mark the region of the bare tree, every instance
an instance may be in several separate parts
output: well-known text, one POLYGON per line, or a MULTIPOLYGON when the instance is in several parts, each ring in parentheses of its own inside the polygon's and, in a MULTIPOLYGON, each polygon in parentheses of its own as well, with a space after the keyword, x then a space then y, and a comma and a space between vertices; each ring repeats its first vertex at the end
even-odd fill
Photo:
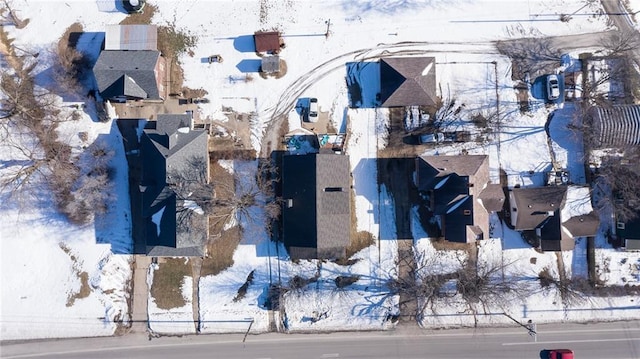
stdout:
POLYGON ((596 183, 596 189, 604 196, 599 196, 599 200, 596 205, 598 208, 610 207, 616 215, 618 221, 625 222, 637 218, 640 213, 640 171, 637 167, 640 160, 640 149, 631 146, 623 151, 624 157, 610 157, 604 161, 599 169, 598 180, 596 183))
POLYGON ((277 218, 280 214, 281 200, 274 195, 274 186, 277 180, 275 172, 275 166, 268 160, 260 160, 256 171, 248 173, 241 171, 235 171, 232 181, 220 182, 215 184, 215 197, 212 218, 215 224, 226 225, 240 218, 250 223, 256 220, 254 210, 258 209, 264 213, 265 227, 268 231, 271 227, 271 221, 277 218))

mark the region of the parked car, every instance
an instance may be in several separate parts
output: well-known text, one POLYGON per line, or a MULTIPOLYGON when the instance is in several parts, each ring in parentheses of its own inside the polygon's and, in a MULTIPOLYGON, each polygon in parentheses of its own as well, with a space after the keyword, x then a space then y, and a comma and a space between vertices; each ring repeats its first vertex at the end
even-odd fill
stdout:
POLYGON ((310 98, 309 102, 308 115, 308 121, 311 122, 317 122, 318 118, 318 102, 317 98, 310 98))
POLYGON ((122 3, 125 10, 128 14, 141 13, 142 13, 146 2, 146 0, 123 0, 122 3))
POLYGON ((560 96, 560 89, 559 85, 558 76, 556 75, 548 75, 547 78, 547 97, 550 101, 558 99, 560 96))
POLYGON ((437 133, 423 134, 418 136, 418 143, 421 144, 431 144, 440 143, 445 141, 445 137, 443 133, 439 132, 435 132, 437 133))
POLYGON ((572 350, 568 349, 553 349, 548 351, 548 358, 551 359, 574 359, 574 353, 572 350))

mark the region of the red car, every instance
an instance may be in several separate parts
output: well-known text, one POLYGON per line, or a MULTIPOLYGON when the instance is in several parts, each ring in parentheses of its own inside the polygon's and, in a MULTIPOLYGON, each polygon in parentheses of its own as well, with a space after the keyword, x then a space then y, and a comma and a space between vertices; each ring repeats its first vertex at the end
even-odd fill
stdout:
POLYGON ((572 350, 566 349, 554 349, 548 351, 548 358, 551 359, 574 359, 574 353, 572 350))

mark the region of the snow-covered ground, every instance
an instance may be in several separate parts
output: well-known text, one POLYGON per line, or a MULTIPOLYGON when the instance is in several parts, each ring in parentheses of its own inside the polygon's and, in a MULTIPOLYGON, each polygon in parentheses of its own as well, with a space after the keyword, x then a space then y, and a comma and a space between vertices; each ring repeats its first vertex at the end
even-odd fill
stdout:
MULTIPOLYGON (((318 281, 284 295, 284 323, 290 331, 367 329, 388 328, 387 316, 398 314, 398 297, 389 295, 384 282, 395 273, 396 248, 393 199, 384 188, 378 188, 375 161, 377 148, 383 148, 386 111, 373 109, 348 109, 345 63, 394 54, 435 56, 442 97, 453 96, 467 107, 461 116, 495 106, 495 80, 499 83, 501 113, 505 114, 500 150, 488 143, 439 148, 438 153, 489 153, 493 178, 497 179, 499 165, 506 170, 511 184, 541 184, 527 173, 546 169, 551 162, 544 126, 550 111, 541 105, 529 117, 518 114, 509 60, 497 54, 490 41, 518 37, 584 33, 607 29, 605 17, 575 16, 570 22, 558 22, 560 13, 595 14, 597 8, 583 7, 583 0, 507 1, 323 1, 202 1, 198 2, 152 1, 159 9, 152 23, 169 24, 199 37, 192 56, 182 56, 186 86, 207 89, 210 102, 201 106, 201 117, 224 120, 223 106, 243 112, 257 111, 257 120, 252 132, 252 145, 258 150, 264 129, 272 118, 281 115, 299 119, 293 108, 299 97, 318 97, 321 111, 330 111, 334 128, 350 130, 347 152, 351 161, 358 231, 370 231, 376 243, 353 256, 360 261, 348 266, 312 261, 293 262, 264 235, 245 236, 234 255, 234 266, 217 275, 204 277, 200 282, 200 315, 203 332, 226 332, 267 331, 271 320, 263 304, 269 283, 286 282, 297 275, 308 278, 318 274, 318 281), (252 70, 259 59, 253 49, 252 32, 274 28, 283 32, 286 46, 280 55, 287 65, 287 74, 280 79, 264 79, 252 70), (337 289, 333 281, 337 275, 358 275, 358 281, 345 289, 337 289), (255 274, 244 298, 234 303, 233 299, 251 271, 255 274), (221 54, 225 62, 208 64, 202 60, 213 54, 221 54)), ((128 203, 121 199, 110 212, 113 217, 104 226, 74 227, 60 218, 47 203, 19 209, 12 205, 2 207, 3 225, 0 229, 2 268, 2 339, 110 335, 116 330, 112 319, 128 319, 124 289, 130 276, 129 256, 110 254, 126 252, 129 224, 128 203), (80 290, 84 271, 91 289, 90 294, 68 306, 69 298, 80 290)), ((26 29, 6 28, 18 47, 40 53, 38 71, 49 68, 52 48, 65 29, 78 20, 90 34, 86 46, 95 45, 106 24, 117 24, 125 15, 114 11, 114 1, 44 1, 14 2, 19 16, 31 19, 26 29)), ((556 292, 541 290, 524 302, 516 301, 508 312, 516 318, 572 320, 639 318, 638 310, 629 297, 590 299, 589 304, 563 305, 556 292)), ((518 234, 494 222, 494 238, 482 243, 478 257, 484 260, 506 259, 533 277, 546 268, 553 277, 560 276, 555 254, 540 254, 525 244, 518 234)), ((87 117, 60 130, 66 136, 77 136, 78 131, 90 131, 89 143, 102 133, 112 142, 118 167, 116 185, 119 199, 127 198, 126 162, 111 123, 97 124, 87 117)), ((601 248, 596 255, 609 263, 607 284, 638 283, 638 275, 632 272, 639 255, 601 248)), ((451 315, 461 309, 454 301, 438 309, 440 316, 424 316, 424 326, 473 325, 471 316, 451 315)), ((168 311, 159 310, 150 299, 149 314, 158 321, 174 318, 191 320, 191 281, 186 279, 182 288, 187 307, 168 311)), ((584 239, 572 254, 563 254, 566 273, 583 279, 586 275, 584 239)), ((556 159, 572 169, 577 142, 554 140, 556 159)), ((456 271, 461 254, 457 251, 439 251, 442 273, 456 271)), ((436 253, 423 231, 413 223, 416 247, 427 253, 436 253)), ((158 322, 153 329, 162 332, 191 332, 193 326, 165 326, 158 322)), ((486 316, 484 323, 505 322, 504 316, 486 316)), ((2 149, 0 159, 8 161, 20 158, 2 149)), ((574 181, 580 182, 580 171, 571 171, 574 181)), ((374 82, 370 77, 360 83, 374 82)))

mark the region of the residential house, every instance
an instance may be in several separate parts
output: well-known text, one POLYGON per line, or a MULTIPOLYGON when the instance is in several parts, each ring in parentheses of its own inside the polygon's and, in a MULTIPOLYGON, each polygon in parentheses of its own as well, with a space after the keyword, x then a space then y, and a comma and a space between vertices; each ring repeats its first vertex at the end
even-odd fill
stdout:
POLYGON ((594 236, 597 232, 599 227, 599 217, 592 207, 590 201, 590 192, 588 187, 558 185, 560 186, 551 186, 527 188, 513 188, 510 192, 510 212, 511 224, 517 231, 534 231, 539 248, 543 251, 561 251, 572 250, 575 245, 574 239, 580 237, 594 236))
POLYGON ((596 148, 604 148, 632 146, 640 145, 640 105, 613 105, 615 106, 605 107, 595 106, 590 108, 585 119, 586 124, 591 127, 592 145, 596 148))
POLYGON ((157 49, 157 30, 155 26, 149 25, 117 25, 107 27, 105 38, 105 49, 101 52, 93 69, 100 96, 104 99, 117 101, 134 100, 161 100, 165 98, 166 65, 165 60, 157 49))
POLYGON ((381 85, 380 100, 381 107, 430 106, 436 105, 438 101, 438 97, 436 93, 436 63, 434 57, 389 57, 380 59, 380 81, 381 85))
POLYGON ((345 155, 310 153, 302 155, 287 155, 283 156, 282 175, 282 195, 283 199, 282 226, 283 239, 292 259, 336 259, 345 257, 346 248, 350 243, 351 219, 351 183, 349 157, 345 155))
POLYGON ((487 155, 459 155, 457 156, 421 156, 416 159, 416 182, 418 189, 427 201, 427 206, 430 212, 439 219, 441 233, 447 241, 463 243, 472 243, 489 237, 489 213, 502 211, 505 198, 504 193, 499 185, 489 183, 489 160, 487 155))
POLYGON ((201 205, 212 197, 213 193, 203 193, 208 187, 200 185, 208 183, 209 175, 208 136, 207 131, 194 129, 192 117, 188 115, 158 115, 158 120, 149 122, 142 133, 140 146, 141 178, 139 186, 142 204, 142 217, 145 224, 145 234, 147 254, 151 256, 204 256, 208 235, 208 218, 201 205))
POLYGON ((616 227, 615 231, 617 242, 628 251, 640 251, 640 216, 635 218, 623 221, 624 220, 616 220, 616 227))

